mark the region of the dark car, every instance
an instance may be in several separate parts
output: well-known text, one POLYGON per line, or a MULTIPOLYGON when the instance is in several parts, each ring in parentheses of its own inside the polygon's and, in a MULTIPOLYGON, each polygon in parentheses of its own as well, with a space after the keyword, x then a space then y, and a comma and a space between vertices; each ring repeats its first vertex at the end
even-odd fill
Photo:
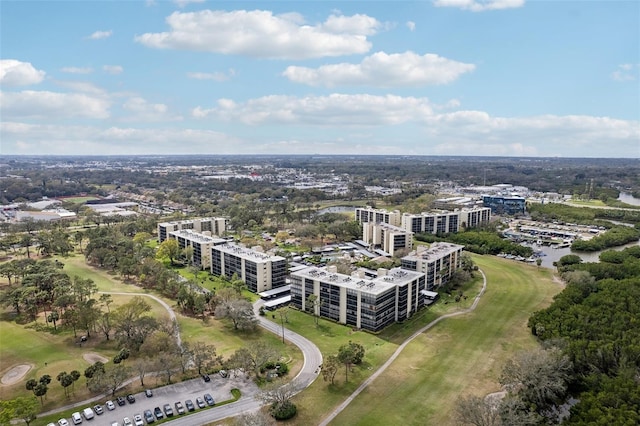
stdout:
POLYGON ((151 410, 145 410, 143 414, 144 414, 144 418, 147 424, 153 423, 155 422, 155 418, 151 410))
POLYGON ((206 402, 209 406, 213 406, 214 404, 214 400, 211 395, 207 393, 208 394, 204 394, 204 398, 206 402))
POLYGON ((126 403, 125 398, 121 396, 117 397, 117 404, 120 406, 124 406, 126 403))
POLYGON ((155 407, 154 410, 155 417, 159 420, 165 417, 160 407, 155 407))
POLYGON ((196 399, 196 403, 200 409, 205 407, 205 403, 203 399, 199 397, 197 397, 196 399))
POLYGON ((202 377, 205 382, 210 382, 210 380, 211 380, 209 375, 205 374, 203 374, 202 377))
POLYGON ((164 412, 167 417, 172 417, 174 414, 172 407, 171 408, 170 404, 165 404, 163 407, 164 412))
POLYGON ((151 389, 146 389, 145 392, 146 397, 152 397, 153 395, 153 393, 151 389))
POLYGON ((132 404, 133 403, 135 403, 135 398, 132 394, 128 394, 126 398, 128 402, 132 404))
POLYGON ((195 407, 192 401, 190 400, 186 400, 185 403, 185 405, 188 411, 194 411, 195 409, 195 407))
POLYGON ((180 401, 179 401, 175 403, 176 412, 180 415, 185 414, 185 409, 183 405, 180 401))

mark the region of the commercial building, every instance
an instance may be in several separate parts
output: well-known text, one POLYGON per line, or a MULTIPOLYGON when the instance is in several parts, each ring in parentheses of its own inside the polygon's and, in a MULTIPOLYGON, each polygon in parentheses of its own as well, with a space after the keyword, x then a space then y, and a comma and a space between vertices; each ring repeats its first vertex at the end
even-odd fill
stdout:
POLYGON ((234 244, 227 243, 225 244, 211 246, 211 273, 215 275, 222 276, 231 277, 235 274, 246 283, 248 289, 255 293, 261 292, 286 285, 287 263, 285 258, 280 256, 272 256, 256 249, 250 249, 234 244))
POLYGON ((157 226, 158 238, 159 242, 163 242, 168 236, 169 232, 181 230, 192 230, 201 233, 222 236, 226 232, 228 219, 220 217, 209 217, 207 218, 198 218, 186 220, 159 223, 157 226))
POLYGON ((428 247, 424 246, 419 246, 415 252, 401 259, 401 266, 403 269, 421 272, 425 274, 426 284, 426 290, 432 290, 447 282, 455 271, 461 267, 461 256, 464 246, 451 243, 437 242, 432 244, 428 247))
POLYGON ((517 196, 492 196, 487 195, 483 196, 483 206, 490 208, 493 214, 506 215, 520 215, 525 213, 525 206, 526 208, 525 198, 517 196))
POLYGON ((413 243, 413 233, 409 232, 402 228, 385 223, 365 222, 363 225, 363 241, 369 244, 369 249, 380 249, 389 255, 395 256, 397 251, 407 249, 411 250, 413 243))
POLYGON ((367 330, 377 332, 393 322, 405 320, 425 305, 426 291, 424 273, 395 268, 390 270, 382 269, 378 270, 378 277, 367 279, 363 273, 355 273, 351 276, 337 273, 335 266, 325 268, 310 267, 291 273, 291 304, 302 310, 314 309, 316 315, 331 319, 340 323, 367 330), (310 307, 306 299, 311 295, 317 296, 317 302, 310 307))
POLYGON ((491 209, 486 207, 476 207, 476 208, 447 211, 424 212, 419 214, 412 214, 406 213, 402 215, 401 227, 409 232, 418 233, 427 233, 434 234, 455 233, 460 231, 461 229, 475 227, 489 223, 491 216, 491 209))
POLYGON ((400 226, 402 216, 399 210, 389 211, 382 209, 376 209, 368 206, 363 208, 360 207, 355 209, 355 220, 361 223, 373 222, 374 223, 386 223, 395 226, 400 226))
POLYGON ((195 232, 189 229, 180 230, 169 232, 168 238, 176 239, 181 249, 184 249, 191 246, 193 250, 192 257, 193 264, 201 267, 202 268, 210 269, 211 265, 211 246, 223 244, 227 242, 226 239, 216 238, 203 234, 195 232))

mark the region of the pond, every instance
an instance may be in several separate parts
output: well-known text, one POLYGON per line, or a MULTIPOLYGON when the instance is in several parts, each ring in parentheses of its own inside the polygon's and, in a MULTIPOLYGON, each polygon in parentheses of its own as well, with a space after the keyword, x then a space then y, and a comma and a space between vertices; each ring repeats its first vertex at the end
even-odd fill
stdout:
POLYGON ((572 251, 569 247, 563 248, 554 248, 551 246, 545 246, 527 245, 535 250, 543 253, 542 262, 541 266, 549 268, 555 268, 553 262, 557 261, 563 256, 573 254, 580 256, 583 260, 583 262, 599 262, 599 257, 602 251, 613 250, 620 251, 628 247, 640 245, 640 241, 629 243, 621 246, 613 247, 601 251, 591 252, 582 252, 572 251))
POLYGON ((629 193, 627 193, 621 192, 617 200, 624 202, 624 203, 636 206, 640 206, 640 199, 634 197, 629 193))
POLYGON ((332 207, 328 207, 317 210, 316 214, 321 215, 327 213, 354 213, 355 215, 355 207, 353 206, 330 206, 332 207))

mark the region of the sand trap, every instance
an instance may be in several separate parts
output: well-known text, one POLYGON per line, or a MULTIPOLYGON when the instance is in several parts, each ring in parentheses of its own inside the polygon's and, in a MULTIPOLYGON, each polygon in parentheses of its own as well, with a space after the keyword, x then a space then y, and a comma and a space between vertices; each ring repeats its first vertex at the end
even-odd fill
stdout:
POLYGON ((21 364, 12 367, 3 375, 0 381, 3 385, 12 385, 20 381, 33 366, 30 364, 21 364))
POLYGON ((89 352, 84 354, 83 355, 84 360, 91 364, 95 364, 94 363, 99 361, 103 363, 109 362, 108 361, 108 359, 96 353, 89 352))

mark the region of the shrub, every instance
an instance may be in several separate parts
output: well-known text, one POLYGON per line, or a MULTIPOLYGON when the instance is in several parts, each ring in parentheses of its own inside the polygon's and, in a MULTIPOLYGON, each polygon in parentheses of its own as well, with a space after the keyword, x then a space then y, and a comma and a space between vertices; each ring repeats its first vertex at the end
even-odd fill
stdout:
POLYGON ((296 415, 297 411, 296 405, 289 401, 282 403, 273 403, 270 409, 270 414, 277 420, 287 420, 292 418, 296 415))

